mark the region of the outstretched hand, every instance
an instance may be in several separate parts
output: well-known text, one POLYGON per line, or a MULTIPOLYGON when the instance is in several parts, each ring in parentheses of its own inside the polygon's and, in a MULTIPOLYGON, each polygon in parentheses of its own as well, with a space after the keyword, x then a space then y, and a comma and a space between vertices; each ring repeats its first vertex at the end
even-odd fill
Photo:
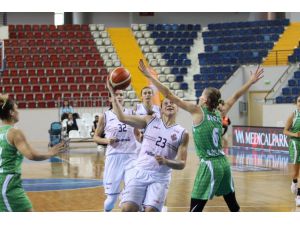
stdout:
POLYGON ((66 148, 65 143, 64 141, 63 141, 59 143, 50 148, 49 149, 49 153, 50 151, 52 155, 56 155, 60 152, 64 150, 66 148))
POLYGON ((255 83, 263 77, 264 69, 259 67, 261 66, 259 65, 256 70, 254 74, 251 70, 250 73, 251 73, 250 80, 253 85, 255 83))
POLYGON ((147 67, 142 59, 139 60, 139 65, 138 67, 141 72, 148 78, 152 77, 153 71, 154 70, 150 67, 147 67))

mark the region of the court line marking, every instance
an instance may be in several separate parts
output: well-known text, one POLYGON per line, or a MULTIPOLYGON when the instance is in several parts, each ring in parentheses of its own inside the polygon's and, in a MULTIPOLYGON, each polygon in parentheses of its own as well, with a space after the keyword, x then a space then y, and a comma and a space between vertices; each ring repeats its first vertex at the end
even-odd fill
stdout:
POLYGON ((101 188, 105 189, 104 188, 103 186, 98 186, 94 187, 86 187, 74 189, 70 189, 56 190, 51 190, 37 191, 25 191, 28 192, 32 193, 39 192, 50 192, 65 191, 76 191, 84 189, 90 189, 101 188))

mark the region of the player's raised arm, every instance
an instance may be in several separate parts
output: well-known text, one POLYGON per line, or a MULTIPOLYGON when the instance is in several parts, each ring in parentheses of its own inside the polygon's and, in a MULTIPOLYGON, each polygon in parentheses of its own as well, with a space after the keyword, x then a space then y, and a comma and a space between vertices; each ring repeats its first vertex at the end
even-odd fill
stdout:
POLYGON ((124 114, 122 109, 119 103, 115 97, 115 94, 112 86, 108 79, 107 81, 107 86, 111 96, 113 107, 117 116, 119 120, 120 121, 136 128, 142 129, 146 127, 148 122, 152 117, 150 116, 146 116, 142 117, 140 116, 130 115, 124 114))
POLYGON ((248 91, 250 87, 263 77, 264 68, 263 70, 259 65, 254 73, 251 70, 250 74, 251 73, 250 79, 237 91, 228 99, 226 101, 223 108, 224 110, 225 116, 234 104, 242 95, 246 93, 247 89, 248 91))
POLYGON ((147 78, 152 82, 152 84, 156 86, 159 91, 160 92, 161 92, 163 96, 171 100, 172 101, 181 108, 193 114, 194 113, 200 111, 197 106, 189 102, 184 101, 179 98, 175 95, 165 86, 158 80, 152 75, 155 73, 153 69, 151 67, 147 67, 143 61, 144 60, 140 59, 139 64, 139 69, 144 75, 147 78))

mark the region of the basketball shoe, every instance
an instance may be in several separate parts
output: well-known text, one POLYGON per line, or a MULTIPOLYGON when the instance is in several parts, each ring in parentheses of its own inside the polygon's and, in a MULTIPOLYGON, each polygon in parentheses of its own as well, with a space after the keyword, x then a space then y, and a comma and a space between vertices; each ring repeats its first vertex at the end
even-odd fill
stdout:
POLYGON ((296 195, 298 190, 298 183, 296 183, 292 182, 291 187, 291 192, 296 195))
POLYGON ((300 196, 297 196, 295 200, 296 204, 296 207, 300 207, 300 196))

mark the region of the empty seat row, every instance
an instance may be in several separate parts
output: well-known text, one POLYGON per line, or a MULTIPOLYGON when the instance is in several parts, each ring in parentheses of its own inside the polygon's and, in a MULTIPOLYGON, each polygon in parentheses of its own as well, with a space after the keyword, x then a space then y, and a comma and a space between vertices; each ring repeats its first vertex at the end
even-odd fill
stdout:
POLYGON ((185 53, 166 53, 162 55, 162 58, 165 59, 170 59, 175 60, 179 59, 184 60, 182 59, 187 59, 187 54, 185 53))
POLYGON ((210 73, 232 73, 239 67, 237 66, 213 66, 209 67, 201 67, 200 70, 201 74, 205 73, 209 74, 210 73))
POLYGON ((24 62, 20 61, 14 62, 13 61, 7 62, 7 68, 16 68, 14 67, 21 68, 41 68, 39 67, 47 68, 52 67, 56 68, 63 67, 102 67, 104 64, 103 60, 88 60, 86 61, 83 60, 79 61, 42 61, 24 62))
POLYGON ((284 29, 284 26, 279 26, 275 27, 271 27, 259 28, 235 29, 231 29, 216 31, 207 31, 202 33, 202 36, 205 37, 215 37, 234 36, 255 35, 260 34, 279 34, 283 33, 284 29))
POLYGON ((52 38, 56 39, 60 38, 71 39, 73 38, 80 39, 92 38, 92 34, 90 32, 82 31, 75 31, 77 32, 71 31, 66 32, 64 31, 54 31, 36 32, 28 31, 26 32, 9 32, 9 37, 13 39, 21 39, 28 38, 32 39, 34 38, 38 39, 45 38, 52 38))
POLYGON ((69 84, 74 83, 80 84, 87 83, 101 83, 106 81, 107 76, 105 75, 90 75, 78 76, 74 76, 70 74, 67 74, 63 76, 42 76, 38 77, 36 76, 32 76, 24 77, 26 76, 16 77, 2 77, 0 81, 1 86, 2 85, 6 85, 6 86, 22 84, 22 85, 33 84, 48 84, 65 83, 69 84))
POLYGON ((27 76, 53 76, 51 75, 59 76, 63 76, 67 74, 72 75, 99 75, 97 74, 103 75, 107 75, 108 73, 107 69, 105 68, 57 68, 55 69, 8 69, 2 72, 3 76, 3 77, 8 76, 12 77, 27 76))
POLYGON ((279 96, 275 98, 277 99, 275 99, 277 104, 288 103, 295 103, 298 96, 298 93, 297 95, 291 96, 279 96))
POLYGON ((89 24, 89 29, 92 31, 96 31, 96 30, 100 31, 104 31, 105 29, 105 25, 103 24, 89 24))
POLYGON ((286 26, 290 24, 290 23, 289 19, 284 19, 280 20, 267 20, 253 21, 239 22, 221 23, 208 24, 208 29, 211 30, 227 29, 246 28, 256 27, 273 26, 286 26))
POLYGON ((164 53, 164 52, 169 53, 189 53, 191 48, 189 47, 191 46, 160 46, 158 49, 159 52, 164 53))
POLYGON ((9 86, 5 85, 0 87, 0 91, 2 92, 9 93, 21 93, 25 92, 29 93, 34 92, 34 93, 41 92, 73 92, 78 91, 82 92, 87 91, 105 91, 105 84, 103 83, 100 83, 96 84, 78 84, 80 85, 74 84, 62 84, 42 85, 17 85, 9 86))
POLYGON ((232 44, 210 45, 206 45, 205 48, 205 52, 211 52, 224 51, 239 50, 244 49, 242 50, 257 49, 272 49, 274 45, 274 43, 272 42, 262 42, 258 43, 250 43, 236 44, 232 44))
POLYGON ((13 62, 20 61, 26 62, 39 61, 62 61, 89 60, 101 60, 102 56, 98 53, 94 53, 90 54, 91 53, 79 53, 73 54, 41 54, 29 55, 16 54, 6 55, 6 61, 8 62, 15 61, 13 62))
POLYGON ((66 46, 73 45, 77 46, 79 45, 83 46, 87 45, 90 46, 90 45, 94 46, 95 44, 94 40, 90 39, 9 39, 5 40, 5 46, 9 47, 12 46, 16 47, 20 47, 27 46, 25 47, 32 46, 66 46))
POLYGON ((159 38, 155 40, 154 44, 157 45, 193 45, 194 43, 194 39, 191 38, 187 39, 181 39, 183 38, 179 39, 173 38, 174 39, 165 38, 163 39, 159 38))
POLYGON ((300 93, 300 86, 294 86, 292 87, 288 87, 282 88, 282 94, 283 96, 292 95, 299 95, 300 93))
POLYGON ((5 52, 7 55, 12 54, 56 54, 54 53, 61 54, 80 53, 98 53, 98 51, 96 47, 94 46, 67 46, 63 47, 7 47, 5 48, 5 52))
POLYGON ((196 74, 193 76, 193 80, 196 81, 202 81, 206 82, 210 80, 218 80, 223 81, 221 80, 226 80, 230 77, 229 76, 228 74, 222 74, 224 73, 217 74, 214 73, 210 74, 196 74))
POLYGON ((153 38, 196 38, 198 37, 198 33, 194 31, 193 32, 183 31, 171 32, 173 31, 167 32, 163 31, 159 32, 155 31, 151 33, 150 37, 153 38))
POLYGON ((274 34, 270 35, 260 35, 242 36, 238 36, 222 37, 204 38, 204 43, 205 45, 210 44, 221 44, 228 43, 251 42, 267 42, 271 41, 272 42, 276 42, 279 38, 279 34, 274 34))
POLYGON ((57 25, 59 26, 44 24, 39 25, 37 24, 33 25, 25 24, 18 24, 16 25, 9 25, 9 30, 10 32, 15 31, 80 31, 80 30, 84 31, 88 31, 89 29, 89 25, 84 24, 82 25, 75 24, 57 25))
POLYGON ((201 29, 201 25, 199 24, 147 24, 147 30, 151 31, 155 30, 160 31, 181 31, 185 30, 194 31, 200 31, 201 29))

